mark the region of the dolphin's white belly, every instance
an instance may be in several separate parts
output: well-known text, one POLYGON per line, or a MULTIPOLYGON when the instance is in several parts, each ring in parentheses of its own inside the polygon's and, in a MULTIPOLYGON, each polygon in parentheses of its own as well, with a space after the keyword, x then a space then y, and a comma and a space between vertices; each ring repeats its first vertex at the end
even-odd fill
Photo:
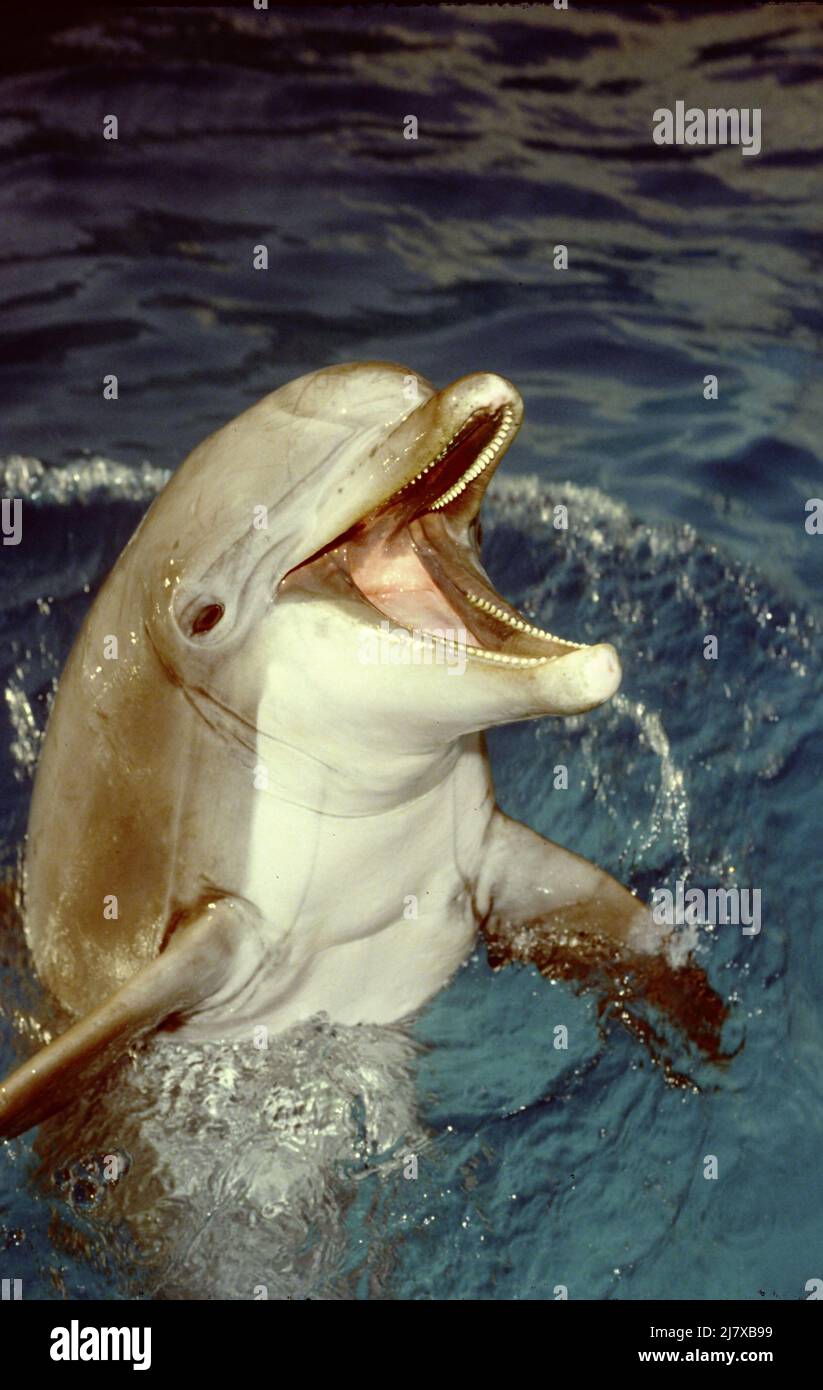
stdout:
POLYGON ((185 1024, 182 1035, 193 1038, 239 1038, 262 1024, 277 1032, 321 1011, 339 1023, 391 1023, 415 1011, 444 986, 471 951, 477 930, 470 895, 492 806, 486 759, 473 746, 442 783, 409 805, 375 816, 332 817, 286 803, 264 792, 257 797, 252 826, 244 897, 259 910, 266 947, 265 959, 242 990, 227 988, 185 1024))
POLYGON ((477 931, 469 902, 464 898, 443 906, 415 922, 401 921, 365 937, 329 947, 294 967, 290 961, 279 961, 260 973, 253 988, 238 1002, 220 1035, 230 1038, 249 1033, 262 1022, 276 1033, 320 1012, 343 1024, 394 1022, 414 1012, 443 987, 470 953, 477 931))

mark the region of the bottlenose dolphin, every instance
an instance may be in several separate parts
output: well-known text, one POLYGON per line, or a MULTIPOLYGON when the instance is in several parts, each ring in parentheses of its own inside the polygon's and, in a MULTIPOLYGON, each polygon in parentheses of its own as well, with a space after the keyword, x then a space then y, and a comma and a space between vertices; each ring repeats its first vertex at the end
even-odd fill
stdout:
POLYGON ((715 1040, 724 1012, 701 972, 681 961, 639 900, 601 869, 510 819, 496 807, 482 731, 505 722, 592 710, 616 692, 622 673, 612 644, 583 645, 539 630, 496 593, 480 561, 478 511, 489 480, 520 427, 524 407, 515 386, 497 374, 471 373, 441 391, 405 367, 369 361, 320 370, 276 390, 195 448, 146 513, 89 612, 60 682, 39 761, 29 822, 24 879, 25 931, 39 977, 76 1021, 0 1085, 0 1135, 14 1136, 61 1107, 128 1046, 151 1030, 173 1028, 181 1038, 237 1041, 261 1026, 276 1032, 321 1011, 341 1023, 389 1023, 411 1015, 447 983, 484 931, 492 961, 534 960, 546 974, 583 977, 597 964, 618 979, 622 1014, 637 980, 653 981, 653 1001, 687 1024, 698 995, 701 1046, 715 1040), (429 660, 385 656, 426 636, 429 660))

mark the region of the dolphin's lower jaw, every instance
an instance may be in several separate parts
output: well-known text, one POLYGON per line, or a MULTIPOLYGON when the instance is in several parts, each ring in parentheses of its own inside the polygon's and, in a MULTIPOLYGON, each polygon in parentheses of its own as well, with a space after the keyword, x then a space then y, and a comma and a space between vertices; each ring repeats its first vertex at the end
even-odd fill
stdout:
POLYGON ((284 592, 309 590, 328 598, 336 591, 358 599, 364 608, 363 623, 378 626, 388 618, 394 626, 453 650, 457 646, 468 662, 538 675, 541 667, 551 679, 537 682, 544 695, 535 701, 533 713, 568 713, 592 708, 613 696, 621 680, 618 655, 608 643, 588 646, 558 637, 529 622, 494 589, 480 562, 478 513, 490 479, 517 432, 522 419, 522 402, 515 388, 501 377, 479 375, 462 379, 414 411, 397 427, 387 444, 386 480, 403 479, 393 491, 379 498, 349 530, 286 576, 280 587, 284 592))

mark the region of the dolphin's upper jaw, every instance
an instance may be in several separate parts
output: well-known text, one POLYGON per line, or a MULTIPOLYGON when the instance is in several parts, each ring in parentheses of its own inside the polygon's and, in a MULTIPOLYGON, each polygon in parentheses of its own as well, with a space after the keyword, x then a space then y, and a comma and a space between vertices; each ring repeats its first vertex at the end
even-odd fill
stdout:
MULTIPOLYGON (((324 551, 289 572, 279 587, 287 592, 296 588, 328 594, 344 586, 371 608, 375 625, 387 619, 411 632, 463 647, 469 659, 513 667, 539 667, 581 649, 582 645, 559 638, 530 623, 495 590, 480 564, 476 520, 487 485, 519 427, 523 405, 512 387, 510 399, 500 390, 485 404, 474 391, 467 399, 467 412, 450 427, 445 444, 438 439, 415 441, 427 461, 324 551)), ((454 397, 445 403, 459 408, 460 400, 454 397)), ((498 377, 489 380, 509 386, 498 377)))

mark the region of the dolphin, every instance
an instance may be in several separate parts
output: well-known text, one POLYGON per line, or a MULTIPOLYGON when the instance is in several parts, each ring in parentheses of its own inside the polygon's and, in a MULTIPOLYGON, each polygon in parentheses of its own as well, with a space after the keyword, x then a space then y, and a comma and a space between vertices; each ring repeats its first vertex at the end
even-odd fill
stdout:
POLYGON ((410 1017, 448 982, 484 933, 492 965, 532 959, 546 975, 582 979, 595 967, 621 980, 619 1009, 625 1018, 631 972, 680 1023, 702 1013, 696 1041, 710 1047, 725 1014, 699 970, 683 962, 639 900, 602 869, 507 817, 496 805, 483 731, 506 722, 590 711, 614 695, 622 673, 612 644, 584 645, 543 631, 517 612, 494 588, 482 565, 478 513, 489 481, 520 427, 524 406, 516 388, 500 375, 476 371, 441 390, 404 366, 375 361, 328 367, 277 389, 196 447, 149 508, 86 616, 59 684, 37 770, 27 835, 23 885, 25 931, 38 976, 74 1021, 0 1084, 0 1136, 15 1136, 65 1105, 133 1044, 155 1030, 194 1040, 240 1040, 262 1027, 277 1033, 319 1012, 345 1024, 389 1023, 410 1017))

